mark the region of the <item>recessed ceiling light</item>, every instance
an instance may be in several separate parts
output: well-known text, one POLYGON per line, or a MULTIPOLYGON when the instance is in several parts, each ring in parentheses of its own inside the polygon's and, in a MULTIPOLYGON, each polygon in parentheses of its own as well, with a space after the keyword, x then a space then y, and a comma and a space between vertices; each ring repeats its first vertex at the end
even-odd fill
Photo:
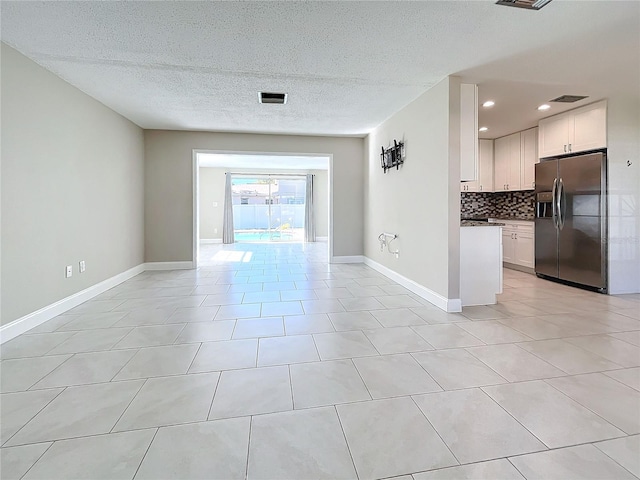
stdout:
POLYGON ((544 111, 550 109, 550 105, 546 104, 541 104, 537 109, 541 111, 544 111))
POLYGON ((488 127, 480 127, 479 130, 479 132, 484 132, 488 131, 488 127))
POLYGON ((486 108, 489 108, 495 105, 495 102, 490 100, 485 102, 484 102, 482 106, 486 108))

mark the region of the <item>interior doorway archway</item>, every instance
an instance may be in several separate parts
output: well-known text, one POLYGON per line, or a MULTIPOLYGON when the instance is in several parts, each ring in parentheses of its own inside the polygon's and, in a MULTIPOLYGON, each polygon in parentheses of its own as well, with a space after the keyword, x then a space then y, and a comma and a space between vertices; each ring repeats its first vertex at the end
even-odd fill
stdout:
MULTIPOLYGON (((331 259, 333 248, 332 219, 333 215, 332 188, 332 163, 333 159, 331 154, 311 154, 260 152, 218 151, 193 149, 193 266, 197 268, 201 243, 222 243, 222 223, 224 208, 224 175, 231 172, 233 178, 301 178, 311 172, 314 176, 314 188, 319 193, 314 192, 314 209, 317 227, 317 241, 327 241, 328 255, 331 259)), ((246 233, 251 231, 256 235, 266 235, 273 237, 274 231, 291 235, 294 229, 293 222, 298 229, 300 220, 293 217, 296 206, 286 206, 287 218, 273 214, 277 209, 268 204, 276 201, 270 191, 262 200, 266 207, 259 207, 270 215, 266 232, 259 232, 264 225, 256 225, 255 229, 241 228, 245 234, 240 240, 247 241, 246 233)), ((235 217, 242 206, 242 196, 236 198, 238 205, 233 206, 235 217)), ((286 198, 285 202, 295 202, 300 200, 286 198)), ((245 219, 241 227, 247 227, 245 219)), ((277 213, 283 214, 281 206, 277 213)))

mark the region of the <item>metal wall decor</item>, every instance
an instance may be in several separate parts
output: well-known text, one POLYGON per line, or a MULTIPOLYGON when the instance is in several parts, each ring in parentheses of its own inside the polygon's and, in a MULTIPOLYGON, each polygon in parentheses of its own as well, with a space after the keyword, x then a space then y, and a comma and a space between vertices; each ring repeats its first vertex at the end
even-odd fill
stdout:
POLYGON ((385 174, 388 170, 394 167, 397 169, 404 163, 404 159, 403 152, 404 143, 400 142, 399 144, 394 138, 394 145, 386 149, 382 146, 381 161, 381 165, 385 174))

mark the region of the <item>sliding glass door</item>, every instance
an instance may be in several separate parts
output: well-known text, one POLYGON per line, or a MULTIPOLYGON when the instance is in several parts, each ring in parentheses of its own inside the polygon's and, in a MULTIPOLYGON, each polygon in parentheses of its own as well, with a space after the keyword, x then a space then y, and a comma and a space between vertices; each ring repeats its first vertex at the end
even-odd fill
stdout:
POLYGON ((232 175, 232 195, 235 242, 271 242, 275 241, 294 242, 304 242, 304 226, 306 178, 302 176, 254 175, 232 175))

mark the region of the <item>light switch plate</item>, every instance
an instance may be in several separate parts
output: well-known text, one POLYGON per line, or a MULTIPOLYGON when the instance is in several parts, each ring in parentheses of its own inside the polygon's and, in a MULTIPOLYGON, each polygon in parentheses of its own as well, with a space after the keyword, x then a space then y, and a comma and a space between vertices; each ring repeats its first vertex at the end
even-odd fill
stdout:
POLYGON ((72 265, 68 265, 67 267, 66 265, 65 277, 68 278, 72 276, 72 265))
POLYGON ((79 272, 82 273, 86 270, 86 266, 85 261, 80 261, 79 264, 79 272))

